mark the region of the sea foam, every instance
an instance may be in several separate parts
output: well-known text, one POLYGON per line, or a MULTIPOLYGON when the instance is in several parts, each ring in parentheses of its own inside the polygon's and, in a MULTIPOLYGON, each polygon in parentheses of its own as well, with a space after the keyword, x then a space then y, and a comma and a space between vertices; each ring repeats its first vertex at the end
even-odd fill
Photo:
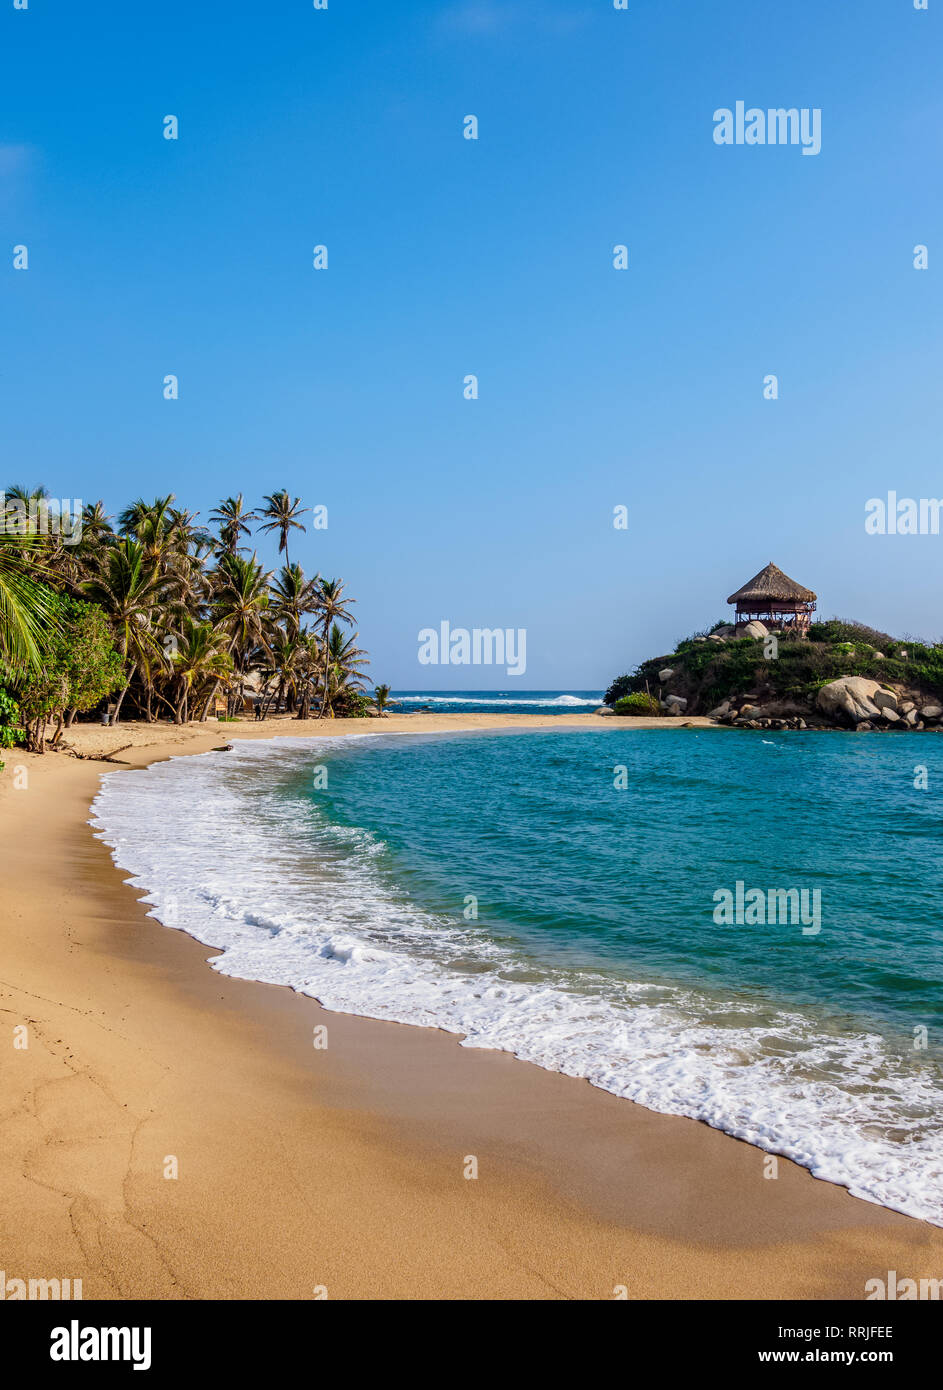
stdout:
MULTIPOLYGON (((156 918, 219 950, 209 963, 223 975, 290 986, 334 1010, 452 1031, 469 1047, 501 1049, 550 1070, 577 1077, 661 1113, 688 1116, 798 1162, 818 1177, 844 1186, 856 1196, 943 1226, 943 1159, 938 1120, 943 1096, 933 1072, 907 1070, 877 1033, 826 1033, 814 1017, 738 999, 720 1000, 694 989, 621 980, 587 971, 540 968, 480 926, 424 911, 379 868, 384 843, 369 831, 330 823, 313 803, 283 794, 286 780, 328 754, 336 741, 329 738, 237 743, 232 750, 170 760, 141 771, 107 773, 93 808, 97 830, 156 918)), ((373 735, 357 736, 362 756, 384 756, 373 735)))

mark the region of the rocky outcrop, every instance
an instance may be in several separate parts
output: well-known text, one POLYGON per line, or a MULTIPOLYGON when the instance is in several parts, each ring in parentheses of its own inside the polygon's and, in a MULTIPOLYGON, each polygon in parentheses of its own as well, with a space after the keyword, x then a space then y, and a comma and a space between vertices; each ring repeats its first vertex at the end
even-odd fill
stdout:
MULTIPOLYGON (((879 682, 856 676, 839 678, 820 688, 817 694, 817 705, 822 712, 830 717, 843 716, 855 724, 881 716, 881 708, 875 701, 875 694, 882 689, 879 682)), ((893 717, 897 719, 896 710, 892 710, 893 717)))
POLYGON ((751 620, 740 628, 740 634, 743 636, 759 639, 769 635, 769 630, 760 620, 751 620))

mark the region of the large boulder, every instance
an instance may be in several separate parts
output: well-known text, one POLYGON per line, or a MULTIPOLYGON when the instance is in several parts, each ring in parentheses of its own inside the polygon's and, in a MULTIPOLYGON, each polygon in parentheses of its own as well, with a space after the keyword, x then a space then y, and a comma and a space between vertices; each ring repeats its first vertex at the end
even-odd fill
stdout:
POLYGON ((615 712, 608 706, 604 705, 597 708, 594 712, 596 715, 603 716, 611 716, 615 712))
POLYGON ((939 719, 943 714, 943 707, 937 704, 925 704, 920 711, 922 719, 927 720, 939 719))
POLYGON ((709 718, 718 719, 729 713, 731 706, 729 699, 725 701, 707 713, 709 718))
POLYGON ((687 705, 687 699, 676 695, 667 695, 664 702, 666 706, 675 707, 682 711, 686 709, 687 705))
MULTIPOLYGON (((878 682, 859 676, 846 676, 837 679, 820 688, 817 695, 817 705, 822 712, 834 718, 843 717, 855 723, 880 717, 885 713, 875 702, 875 696, 882 688, 878 682)), ((896 719, 896 711, 888 711, 896 719)))
POLYGON ((748 637, 759 639, 769 635, 769 630, 760 620, 751 620, 742 627, 741 634, 748 637))
POLYGON ((894 692, 880 688, 875 690, 871 701, 881 710, 891 710, 895 713, 900 712, 897 697, 894 692))
POLYGON ((673 668, 667 667, 658 672, 658 679, 662 682, 667 682, 674 674, 673 668))

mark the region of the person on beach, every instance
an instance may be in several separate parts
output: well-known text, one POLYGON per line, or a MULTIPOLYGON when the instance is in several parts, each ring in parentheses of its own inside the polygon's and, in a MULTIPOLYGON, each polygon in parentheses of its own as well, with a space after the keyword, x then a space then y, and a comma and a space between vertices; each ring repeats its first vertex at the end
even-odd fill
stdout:
POLYGON ((257 696, 254 701, 255 719, 257 721, 261 720, 263 710, 261 697, 257 696))

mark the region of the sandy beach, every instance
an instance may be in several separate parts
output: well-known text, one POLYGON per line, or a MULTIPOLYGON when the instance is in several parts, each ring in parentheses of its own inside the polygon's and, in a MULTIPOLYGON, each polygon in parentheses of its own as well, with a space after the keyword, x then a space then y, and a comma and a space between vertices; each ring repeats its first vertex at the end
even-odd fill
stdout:
POLYGON ((87 758, 9 751, 0 781, 0 825, 6 874, 0 1002, 7 1045, 0 1049, 3 1104, 0 1267, 11 1277, 82 1278, 84 1298, 552 1299, 749 1298, 864 1298, 866 1281, 896 1269, 901 1277, 943 1278, 943 1231, 860 1200, 780 1158, 776 1181, 763 1177, 768 1155, 697 1122, 655 1114, 589 1086, 498 1053, 465 1049, 443 1032, 330 1013, 292 990, 222 977, 204 963, 213 951, 149 918, 87 823, 102 773, 219 747, 233 739, 519 727, 606 728, 613 720, 586 716, 416 715, 383 720, 75 727, 65 739, 87 758), (328 1026, 328 1048, 311 1045, 318 1025, 328 1026), (14 769, 26 769, 28 787, 14 788, 14 769), (469 1155, 477 1160, 478 1178, 465 1178, 469 1155), (95 760, 115 750, 116 763, 95 760))

